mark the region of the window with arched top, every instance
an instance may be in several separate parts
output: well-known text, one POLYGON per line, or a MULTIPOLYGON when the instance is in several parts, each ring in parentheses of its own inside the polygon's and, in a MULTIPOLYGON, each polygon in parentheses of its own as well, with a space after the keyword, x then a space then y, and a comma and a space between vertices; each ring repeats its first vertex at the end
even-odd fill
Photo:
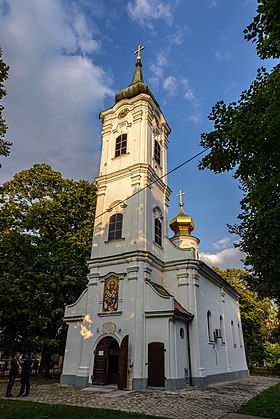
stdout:
POLYGON ((225 328, 223 316, 221 314, 220 319, 220 328, 221 340, 224 345, 225 342, 225 328))
POLYGON ((239 345, 240 347, 244 346, 242 344, 242 336, 240 324, 238 322, 238 331, 239 345))
POLYGON ((233 347, 236 347, 236 339, 235 332, 234 323, 235 322, 231 321, 231 327, 232 337, 233 347))
POLYGON ((208 337, 209 341, 212 342, 214 341, 214 337, 212 323, 212 319, 211 312, 209 309, 207 312, 207 321, 208 337))
POLYGON ((155 218, 155 223, 154 238, 155 242, 161 246, 162 244, 162 224, 160 219, 159 218, 155 218))
POLYGON ((155 206, 154 208, 153 206, 153 210, 154 230, 154 242, 161 246, 162 246, 163 230, 163 226, 162 222, 163 218, 163 214, 161 209, 159 206, 155 206))
POLYGON ((156 162, 160 165, 161 165, 161 148, 160 144, 156 139, 154 142, 154 158, 156 162))
POLYGON ((117 157, 121 155, 122 154, 126 154, 127 150, 127 134, 122 134, 118 136, 116 140, 115 157, 117 157))
POLYGON ((112 240, 121 239, 122 237, 122 232, 123 218, 123 214, 118 213, 113 215, 112 215, 109 220, 109 225, 108 240, 112 240))

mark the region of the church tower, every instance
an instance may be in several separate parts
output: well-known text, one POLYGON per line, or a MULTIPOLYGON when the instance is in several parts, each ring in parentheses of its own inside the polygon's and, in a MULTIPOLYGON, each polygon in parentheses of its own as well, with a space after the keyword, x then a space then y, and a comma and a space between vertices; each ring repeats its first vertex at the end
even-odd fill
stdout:
POLYGON ((139 46, 137 52, 136 69, 130 86, 116 94, 114 106, 100 113, 102 124, 102 149, 99 176, 96 180, 98 197, 97 202, 92 253, 92 258, 106 255, 111 256, 125 252, 145 251, 153 253, 162 258, 162 246, 163 236, 167 233, 168 225, 167 212, 170 190, 167 185, 167 178, 163 177, 167 170, 167 157, 168 137, 170 129, 153 95, 144 81, 141 69, 142 65, 140 51, 144 48, 139 46))
POLYGON ((246 375, 244 348, 234 352, 224 345, 224 341, 232 339, 226 330, 226 317, 230 315, 238 328, 240 345, 243 345, 237 300, 238 294, 225 281, 210 268, 199 260, 198 251, 199 240, 191 235, 195 225, 191 217, 183 212, 182 194, 180 190, 180 212, 169 222, 175 236, 168 238, 168 200, 171 192, 167 184, 167 152, 170 129, 156 100, 143 78, 141 52, 145 48, 138 45, 135 71, 130 86, 115 94, 115 104, 99 114, 102 125, 102 146, 99 175, 96 179, 97 193, 96 213, 87 288, 75 303, 66 307, 64 320, 69 324, 61 383, 70 384, 80 387, 114 384, 121 389, 144 389, 148 387, 158 387, 174 390, 190 385, 205 385, 211 382, 228 378, 232 371, 237 378, 246 375))

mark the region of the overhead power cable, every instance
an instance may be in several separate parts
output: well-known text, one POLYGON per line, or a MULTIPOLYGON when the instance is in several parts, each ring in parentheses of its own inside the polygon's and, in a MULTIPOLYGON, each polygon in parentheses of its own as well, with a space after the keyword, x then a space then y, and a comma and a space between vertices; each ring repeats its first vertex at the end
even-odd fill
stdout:
MULTIPOLYGON (((193 160, 211 148, 212 147, 208 147, 208 148, 198 153, 182 163, 160 177, 158 177, 147 185, 134 193, 123 200, 118 202, 110 208, 111 211, 114 207, 126 202, 126 201, 130 199, 141 192, 150 187, 155 183, 169 175, 180 168, 193 160)), ((107 213, 109 211, 108 209, 103 212, 97 215, 95 218, 96 219, 107 213)))

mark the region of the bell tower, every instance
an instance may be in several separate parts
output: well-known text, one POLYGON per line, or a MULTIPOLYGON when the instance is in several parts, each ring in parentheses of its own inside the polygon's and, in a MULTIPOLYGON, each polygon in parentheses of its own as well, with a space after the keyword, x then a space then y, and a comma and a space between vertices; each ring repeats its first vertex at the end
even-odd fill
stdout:
POLYGON ((168 225, 167 212, 169 196, 171 192, 167 185, 167 178, 162 176, 167 172, 167 157, 168 137, 170 129, 156 100, 144 80, 142 73, 142 64, 141 51, 145 48, 139 45, 137 51, 136 66, 131 85, 115 94, 115 106, 101 112, 100 117, 102 124, 102 149, 99 176, 96 180, 97 186, 97 202, 92 253, 92 258, 137 250, 148 251, 162 257, 163 236, 167 234, 168 225))

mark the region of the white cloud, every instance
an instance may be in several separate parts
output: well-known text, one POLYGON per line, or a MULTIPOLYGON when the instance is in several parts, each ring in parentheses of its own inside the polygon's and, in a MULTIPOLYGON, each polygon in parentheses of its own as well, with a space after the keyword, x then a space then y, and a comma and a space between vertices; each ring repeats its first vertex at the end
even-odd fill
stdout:
POLYGON ((188 116, 187 119, 188 121, 196 124, 200 123, 202 120, 202 114, 199 110, 198 112, 196 112, 188 116))
POLYGON ((186 25, 182 26, 177 26, 176 30, 172 34, 167 37, 169 44, 169 49, 170 49, 175 45, 180 45, 183 43, 183 39, 186 32, 189 32, 189 27, 186 25))
POLYGON ((95 52, 96 51, 100 48, 101 44, 101 42, 96 40, 92 38, 92 35, 90 31, 86 22, 85 16, 81 13, 77 13, 79 14, 75 17, 73 24, 73 26, 76 32, 76 36, 77 42, 82 52, 89 53, 95 52))
POLYGON ((98 138, 100 126, 97 120, 97 115, 103 106, 105 97, 112 94, 110 77, 86 55, 99 49, 100 41, 93 38, 84 17, 80 12, 70 16, 63 7, 63 0, 24 0, 8 0, 4 2, 0 0, 0 37, 5 61, 10 67, 9 78, 6 84, 8 94, 5 100, 5 118, 9 128, 7 137, 13 144, 9 158, 4 160, 0 174, 3 181, 9 179, 18 171, 29 168, 36 163, 47 163, 67 177, 92 179, 97 173, 99 157, 99 142, 93 139, 98 138))
MULTIPOLYGON (((164 75, 164 67, 168 67, 169 61, 169 57, 170 53, 173 49, 174 45, 176 46, 180 45, 183 41, 183 36, 184 32, 188 29, 185 27, 177 27, 176 31, 172 34, 167 37, 165 43, 165 48, 157 52, 155 56, 153 64, 150 67, 150 69, 155 76, 162 79, 164 75)), ((155 83, 158 87, 159 81, 156 81, 155 78, 151 78, 152 82, 157 82, 155 83)), ((182 79, 182 83, 183 81, 185 79, 182 79)))
POLYGON ((163 70, 162 66, 154 64, 153 63, 150 67, 150 69, 154 74, 156 77, 161 78, 162 78, 164 74, 164 70, 163 70))
POLYGON ((217 50, 214 56, 218 61, 223 62, 228 62, 230 60, 231 56, 231 55, 228 51, 224 52, 222 52, 218 50, 217 50))
POLYGON ((209 265, 218 267, 222 269, 233 268, 239 268, 244 269, 244 265, 242 261, 245 257, 245 253, 241 252, 239 248, 234 246, 237 241, 232 239, 231 237, 226 237, 219 240, 211 246, 219 252, 215 253, 201 253, 200 256, 201 260, 202 260, 209 265))
POLYGON ((190 88, 188 88, 185 93, 184 98, 185 98, 190 101, 191 101, 195 100, 195 96, 194 89, 190 88))
POLYGON ((215 249, 220 250, 225 249, 232 245, 232 241, 230 237, 226 237, 218 241, 212 245, 215 249))
POLYGON ((221 269, 236 268, 244 269, 244 265, 242 261, 246 255, 237 248, 229 248, 231 249, 226 249, 219 252, 215 254, 204 253, 200 253, 200 259, 212 267, 215 266, 221 269))
POLYGON ((173 14, 174 4, 173 4, 159 0, 134 0, 129 2, 127 6, 127 10, 128 14, 132 20, 137 21, 141 25, 148 27, 149 29, 153 29, 152 20, 164 19, 169 25, 173 19, 173 14))
POLYGON ((218 0, 207 0, 208 5, 212 8, 212 7, 216 7, 218 3, 218 0))
POLYGON ((163 81, 163 85, 164 89, 168 91, 168 94, 173 95, 175 95, 177 91, 178 87, 178 83, 175 77, 171 76, 167 76, 163 81))
POLYGON ((164 66, 165 68, 168 64, 168 60, 167 59, 168 55, 168 51, 158 51, 156 55, 154 62, 150 66, 150 70, 154 75, 155 76, 149 78, 149 84, 154 87, 158 87, 161 81, 163 80, 164 76, 164 66))

